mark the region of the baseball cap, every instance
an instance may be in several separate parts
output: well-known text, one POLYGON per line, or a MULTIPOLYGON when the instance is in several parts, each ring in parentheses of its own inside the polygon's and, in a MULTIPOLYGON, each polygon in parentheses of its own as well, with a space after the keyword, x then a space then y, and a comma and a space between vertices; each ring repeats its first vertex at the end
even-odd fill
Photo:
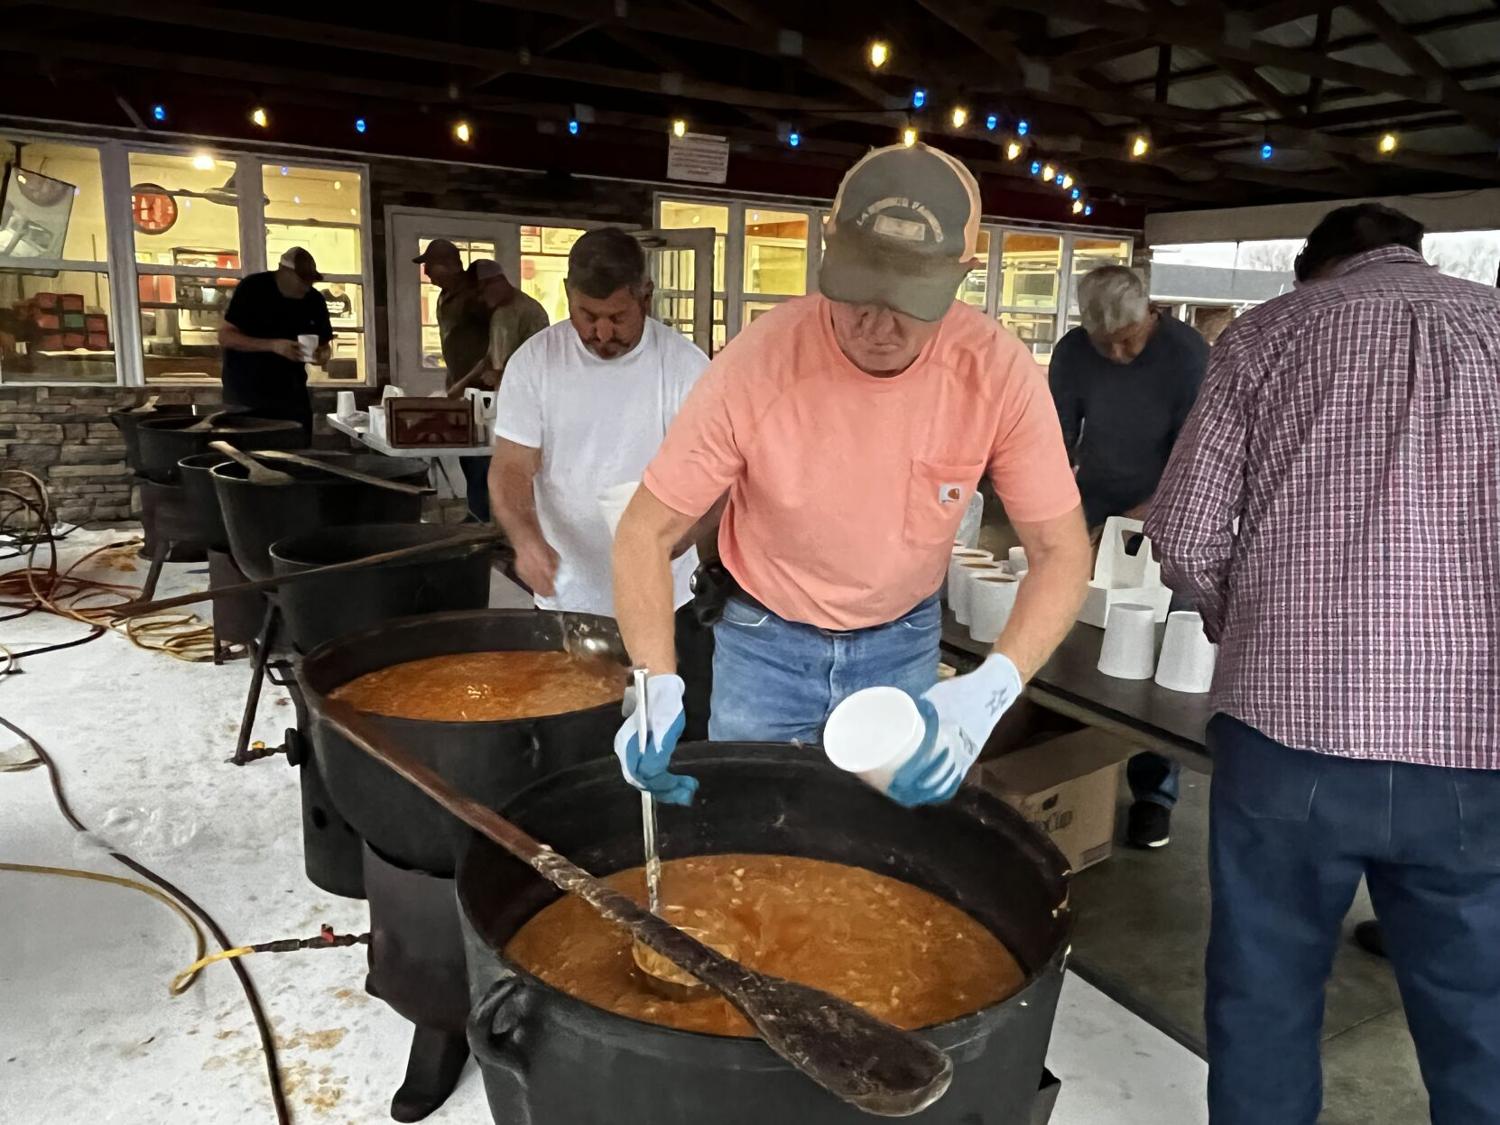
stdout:
POLYGON ((844 176, 824 230, 826 244, 819 279, 821 293, 839 302, 881 304, 924 321, 939 321, 951 305, 977 251, 981 207, 977 182, 961 161, 926 144, 892 146, 871 151, 844 176))
POLYGON ((416 257, 412 259, 413 263, 424 263, 434 260, 445 260, 461 261, 461 256, 456 246, 452 241, 442 238, 438 238, 430 241, 424 251, 416 257))
POLYGON ((498 263, 491 259, 481 259, 473 259, 470 268, 470 272, 475 282, 483 283, 498 277, 504 277, 504 272, 498 263))
POLYGON ((279 259, 278 266, 293 271, 302 282, 310 284, 323 280, 323 275, 318 271, 313 256, 303 247, 294 247, 287 250, 279 259))

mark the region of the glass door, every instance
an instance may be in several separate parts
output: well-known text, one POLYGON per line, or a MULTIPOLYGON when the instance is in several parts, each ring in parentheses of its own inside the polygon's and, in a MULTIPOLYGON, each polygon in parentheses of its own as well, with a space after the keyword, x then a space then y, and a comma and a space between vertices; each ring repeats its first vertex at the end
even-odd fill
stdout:
POLYGON ((476 259, 494 259, 512 282, 521 277, 520 226, 478 214, 391 208, 387 216, 387 274, 389 287, 391 382, 411 395, 427 395, 443 391, 446 378, 436 314, 440 289, 426 278, 423 265, 412 261, 435 239, 447 239, 455 244, 465 269, 476 259))
POLYGON ((652 314, 659 320, 691 339, 705 354, 712 355, 714 348, 714 275, 715 230, 706 229, 668 229, 633 232, 646 250, 654 286, 652 314))

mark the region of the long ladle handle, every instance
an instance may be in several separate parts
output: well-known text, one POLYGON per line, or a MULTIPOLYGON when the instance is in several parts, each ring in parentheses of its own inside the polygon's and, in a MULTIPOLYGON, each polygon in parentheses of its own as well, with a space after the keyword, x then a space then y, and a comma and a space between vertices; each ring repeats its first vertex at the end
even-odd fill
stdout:
POLYGON ((428 495, 435 491, 431 486, 420 486, 367 474, 332 462, 327 462, 282 450, 260 450, 260 456, 273 460, 283 461, 322 471, 374 487, 410 495, 428 495))
POLYGON ((866 1112, 886 1116, 907 1116, 921 1111, 942 1096, 952 1081, 952 1063, 945 1053, 914 1034, 897 1028, 856 1006, 824 992, 749 969, 694 939, 593 877, 492 810, 461 793, 403 749, 393 746, 361 713, 342 701, 324 698, 321 719, 357 747, 418 788, 442 808, 524 862, 564 892, 578 896, 609 921, 628 928, 632 936, 726 998, 744 1014, 770 1049, 823 1088, 866 1112))
MULTIPOLYGON (((654 795, 643 788, 640 795, 648 908, 652 914, 660 914, 661 864, 657 839, 657 821, 654 795)), ((649 671, 642 667, 632 671, 636 697, 636 713, 639 745, 642 755, 647 751, 650 728, 647 699, 649 671)))
POLYGON ((253 482, 258 477, 263 479, 269 471, 277 476, 286 476, 273 470, 268 470, 253 457, 222 440, 217 440, 209 443, 209 448, 229 458, 244 468, 253 482))

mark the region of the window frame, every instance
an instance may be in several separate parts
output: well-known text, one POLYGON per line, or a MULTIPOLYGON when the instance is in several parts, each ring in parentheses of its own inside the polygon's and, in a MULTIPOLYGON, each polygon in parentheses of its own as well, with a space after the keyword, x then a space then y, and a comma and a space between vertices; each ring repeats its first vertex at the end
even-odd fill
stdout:
POLYGON ((309 372, 309 386, 347 389, 376 385, 377 368, 370 168, 368 164, 244 150, 208 140, 178 144, 0 127, 0 136, 22 142, 66 144, 94 149, 99 153, 106 250, 104 262, 57 259, 0 259, 0 270, 17 273, 44 270, 103 273, 108 277, 116 373, 113 382, 58 378, 7 381, 0 377, 0 385, 157 388, 207 386, 212 380, 159 378, 146 381, 141 328, 138 280, 142 275, 241 278, 267 269, 265 206, 259 187, 265 168, 284 165, 344 172, 359 176, 361 274, 326 274, 327 282, 358 285, 361 291, 364 380, 333 380, 314 369, 309 372), (243 192, 237 205, 240 268, 207 270, 203 267, 137 262, 132 216, 130 158, 132 152, 187 158, 205 148, 219 160, 235 162, 237 182, 254 184, 258 190, 243 192))

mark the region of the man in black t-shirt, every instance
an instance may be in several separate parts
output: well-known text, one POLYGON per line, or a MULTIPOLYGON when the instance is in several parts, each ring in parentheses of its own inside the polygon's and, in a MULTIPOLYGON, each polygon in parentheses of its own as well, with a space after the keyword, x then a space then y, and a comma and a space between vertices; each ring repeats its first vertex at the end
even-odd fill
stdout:
POLYGON ((254 415, 299 421, 311 437, 312 419, 304 355, 297 337, 311 334, 319 341, 309 360, 321 366, 328 361, 333 334, 326 302, 312 286, 322 279, 311 254, 298 246, 282 255, 276 270, 247 276, 237 285, 217 337, 223 349, 222 380, 225 403, 247 407, 254 415))

